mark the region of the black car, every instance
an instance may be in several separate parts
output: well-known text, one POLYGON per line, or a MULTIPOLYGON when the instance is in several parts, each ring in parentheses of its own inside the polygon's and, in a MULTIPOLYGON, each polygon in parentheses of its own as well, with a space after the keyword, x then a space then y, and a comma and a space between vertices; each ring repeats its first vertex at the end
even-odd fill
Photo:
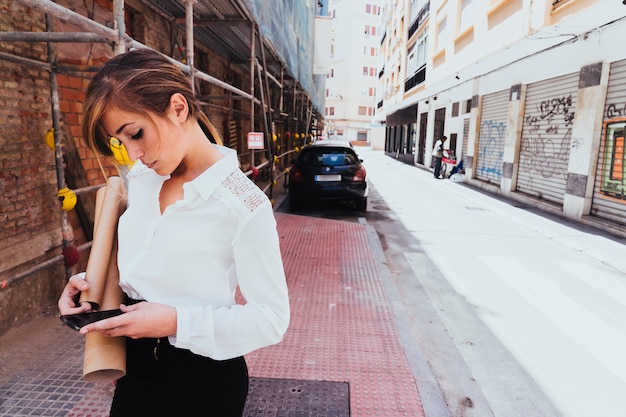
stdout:
POLYGON ((367 205, 368 187, 366 179, 366 171, 354 149, 350 145, 322 142, 302 148, 289 173, 289 199, 290 209, 296 211, 300 209, 305 201, 338 200, 353 201, 358 211, 366 211, 367 205))

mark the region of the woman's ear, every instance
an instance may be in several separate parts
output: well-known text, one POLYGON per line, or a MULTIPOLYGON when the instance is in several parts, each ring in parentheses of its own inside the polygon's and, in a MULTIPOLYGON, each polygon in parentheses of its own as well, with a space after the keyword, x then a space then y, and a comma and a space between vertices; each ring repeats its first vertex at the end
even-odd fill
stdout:
POLYGON ((171 116, 177 119, 181 123, 185 122, 189 113, 189 109, 187 100, 182 94, 178 93, 174 93, 170 98, 170 105, 168 110, 171 116))

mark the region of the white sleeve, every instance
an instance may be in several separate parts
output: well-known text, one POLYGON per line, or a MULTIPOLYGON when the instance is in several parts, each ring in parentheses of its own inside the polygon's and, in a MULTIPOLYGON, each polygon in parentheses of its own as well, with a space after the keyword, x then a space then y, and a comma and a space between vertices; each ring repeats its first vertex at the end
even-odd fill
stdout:
POLYGON ((245 305, 215 308, 198 306, 177 308, 177 333, 174 346, 189 349, 195 353, 218 360, 222 360, 244 355, 256 349, 277 343, 281 340, 289 325, 290 313, 288 293, 273 211, 269 203, 257 209, 240 227, 233 242, 234 267, 240 290, 246 301, 245 305))

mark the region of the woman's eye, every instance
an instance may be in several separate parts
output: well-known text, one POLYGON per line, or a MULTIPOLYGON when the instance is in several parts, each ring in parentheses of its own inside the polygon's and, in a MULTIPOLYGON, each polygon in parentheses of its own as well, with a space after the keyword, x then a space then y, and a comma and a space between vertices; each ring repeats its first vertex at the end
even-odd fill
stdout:
POLYGON ((140 129, 137 133, 131 136, 131 139, 137 140, 142 138, 143 134, 143 129, 140 129))

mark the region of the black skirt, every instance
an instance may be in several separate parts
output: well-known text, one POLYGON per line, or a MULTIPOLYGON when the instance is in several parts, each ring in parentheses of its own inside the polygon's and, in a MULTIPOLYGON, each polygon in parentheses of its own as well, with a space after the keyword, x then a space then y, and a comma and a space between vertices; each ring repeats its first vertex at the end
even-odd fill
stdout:
POLYGON ((117 382, 109 417, 167 416, 204 417, 241 417, 247 396, 249 380, 247 366, 243 357, 222 361, 218 361, 195 354, 188 350, 180 349, 171 346, 167 338, 155 339, 134 339, 126 338, 127 374, 117 382))

